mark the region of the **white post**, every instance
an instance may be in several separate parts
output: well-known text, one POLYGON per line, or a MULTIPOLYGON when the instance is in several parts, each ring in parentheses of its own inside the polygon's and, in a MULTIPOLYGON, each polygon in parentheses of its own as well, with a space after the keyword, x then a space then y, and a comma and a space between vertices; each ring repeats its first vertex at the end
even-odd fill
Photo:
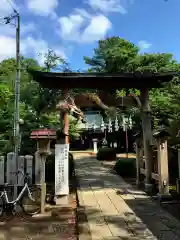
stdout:
POLYGON ((6 177, 8 185, 9 184, 14 185, 15 182, 16 184, 16 173, 15 175, 16 170, 15 155, 15 153, 13 152, 11 152, 7 154, 7 172, 6 170, 7 175, 6 177))
POLYGON ((32 174, 33 170, 32 172, 33 162, 33 156, 29 155, 27 155, 25 156, 26 160, 26 171, 28 174, 29 180, 29 184, 32 184, 32 174))
POLYGON ((4 156, 0 156, 0 185, 4 185, 4 160, 5 160, 4 156))
MULTIPOLYGON (((25 157, 23 156, 19 156, 18 169, 19 170, 23 172, 24 174, 25 161, 25 157)), ((24 186, 24 179, 21 173, 19 174, 18 175, 18 186, 24 186)))
POLYGON ((55 194, 58 199, 58 196, 67 195, 69 194, 69 156, 69 144, 56 144, 55 147, 55 194))
POLYGON ((97 139, 93 139, 93 147, 94 153, 97 153, 98 149, 97 148, 97 139))

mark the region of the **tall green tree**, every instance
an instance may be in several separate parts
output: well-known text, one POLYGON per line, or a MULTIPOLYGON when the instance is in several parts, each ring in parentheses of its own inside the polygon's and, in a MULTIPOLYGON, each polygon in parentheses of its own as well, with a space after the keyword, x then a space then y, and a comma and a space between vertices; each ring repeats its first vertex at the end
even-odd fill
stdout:
MULTIPOLYGON (((89 72, 107 72, 111 73, 124 72, 155 72, 180 71, 180 65, 175 59, 174 61, 173 55, 169 53, 141 54, 138 47, 128 41, 125 40, 118 37, 113 37, 103 40, 99 41, 98 47, 94 49, 94 54, 91 58, 89 57, 84 57, 85 63, 89 65, 89 72)), ((154 128, 157 128, 161 125, 165 125, 171 134, 174 144, 177 140, 175 133, 180 127, 180 119, 178 114, 180 111, 179 103, 180 97, 180 83, 178 78, 169 84, 164 84, 164 88, 160 89, 151 89, 150 94, 150 99, 153 121, 154 128)), ((121 97, 132 92, 138 95, 139 91, 136 89, 116 89, 116 97, 121 97)), ((129 109, 129 111, 134 114, 134 119, 136 123, 140 122, 140 114, 139 109, 133 109, 129 109)))

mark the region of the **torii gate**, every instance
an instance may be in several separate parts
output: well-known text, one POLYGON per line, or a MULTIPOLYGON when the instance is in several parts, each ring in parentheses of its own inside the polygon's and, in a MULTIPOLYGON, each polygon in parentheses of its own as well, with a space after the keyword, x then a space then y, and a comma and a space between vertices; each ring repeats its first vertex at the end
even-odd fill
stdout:
MULTIPOLYGON (((153 73, 148 72, 144 73, 118 73, 114 74, 104 73, 56 73, 36 71, 31 71, 32 77, 44 87, 52 89, 64 89, 66 99, 68 93, 68 89, 96 89, 106 91, 108 92, 109 89, 118 89, 125 88, 129 89, 131 88, 135 88, 140 90, 140 96, 138 99, 135 95, 130 97, 132 104, 134 100, 141 109, 142 113, 142 123, 143 141, 145 161, 146 171, 145 188, 147 189, 151 187, 152 160, 152 131, 149 100, 148 91, 152 88, 162 88, 162 83, 171 81, 176 74, 175 72, 153 73)), ((65 143, 69 143, 68 136, 69 121, 68 118, 68 109, 64 113, 64 125, 65 143)), ((125 103, 125 97, 124 100, 125 103)))

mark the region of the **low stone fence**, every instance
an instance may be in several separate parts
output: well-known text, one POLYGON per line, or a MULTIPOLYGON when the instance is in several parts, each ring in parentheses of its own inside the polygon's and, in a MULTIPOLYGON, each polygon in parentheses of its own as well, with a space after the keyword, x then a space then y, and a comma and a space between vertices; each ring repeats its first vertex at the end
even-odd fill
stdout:
MULTIPOLYGON (((4 185, 4 183, 8 183, 10 185, 14 185, 16 182, 16 163, 15 156, 14 152, 11 152, 6 155, 8 156, 0 156, 0 185, 4 185)), ((28 173, 29 180, 29 184, 40 184, 40 163, 37 161, 35 161, 36 157, 36 153, 35 156, 29 155, 23 156, 19 156, 18 167, 18 169, 24 173, 28 173)), ((18 175, 18 186, 23 186, 24 184, 24 179, 21 173, 19 174, 18 175)))

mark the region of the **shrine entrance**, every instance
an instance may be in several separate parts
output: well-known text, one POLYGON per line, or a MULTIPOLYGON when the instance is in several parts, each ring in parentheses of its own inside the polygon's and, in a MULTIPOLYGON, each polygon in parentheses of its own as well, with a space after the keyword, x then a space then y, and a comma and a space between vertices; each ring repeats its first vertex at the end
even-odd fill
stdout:
MULTIPOLYGON (((156 73, 119 73, 115 74, 99 73, 55 73, 35 71, 31 71, 33 78, 45 88, 56 89, 64 89, 64 103, 61 102, 58 107, 61 111, 61 116, 64 122, 63 134, 57 138, 58 148, 62 147, 62 144, 65 144, 67 152, 69 148, 69 138, 68 134, 69 126, 69 119, 68 114, 72 111, 81 118, 83 118, 83 107, 87 107, 89 100, 91 103, 91 108, 94 103, 103 109, 109 108, 110 107, 137 106, 141 109, 141 138, 139 138, 139 134, 137 134, 136 143, 136 149, 137 183, 139 183, 139 175, 144 174, 145 178, 144 185, 147 192, 152 186, 152 179, 154 178, 153 171, 154 166, 153 159, 153 155, 154 139, 157 143, 158 155, 158 178, 161 194, 168 194, 167 188, 169 185, 167 160, 163 164, 162 159, 167 159, 167 141, 165 135, 161 136, 160 132, 153 138, 151 122, 151 111, 150 109, 148 91, 152 88, 158 88, 162 87, 163 83, 171 81, 175 74, 174 72, 169 72, 160 74, 156 73), (123 89, 121 88, 130 89, 134 88, 140 90, 140 96, 133 95, 129 95, 119 99, 115 99, 110 93, 110 90, 123 89), (92 95, 82 95, 72 99, 69 95, 69 89, 79 89, 98 89, 98 98, 92 95), (140 167, 140 161, 142 164, 142 160, 144 165, 140 167), (105 92, 109 93, 109 94, 102 94, 105 92), (123 106, 122 105, 122 100, 123 98, 123 106)), ((55 185, 60 186, 59 180, 55 180, 55 185)), ((61 148, 61 156, 65 158, 62 154, 64 154, 61 148)), ((57 170, 54 175, 58 175, 57 170)), ((58 195, 58 191, 57 189, 56 195, 58 195)))
POLYGON ((84 123, 81 123, 79 126, 82 132, 81 134, 82 136, 81 140, 79 141, 83 149, 94 149, 94 139, 97 139, 97 147, 110 147, 118 149, 118 153, 123 152, 133 151, 133 145, 132 141, 133 137, 132 130, 132 119, 130 114, 126 113, 128 107, 133 106, 137 106, 136 101, 131 97, 119 97, 118 100, 113 96, 101 90, 98 94, 94 94, 86 93, 80 94, 74 97, 74 102, 81 110, 84 114, 84 123), (110 108, 114 105, 114 109, 110 108), (116 115, 119 113, 119 116, 116 115))

